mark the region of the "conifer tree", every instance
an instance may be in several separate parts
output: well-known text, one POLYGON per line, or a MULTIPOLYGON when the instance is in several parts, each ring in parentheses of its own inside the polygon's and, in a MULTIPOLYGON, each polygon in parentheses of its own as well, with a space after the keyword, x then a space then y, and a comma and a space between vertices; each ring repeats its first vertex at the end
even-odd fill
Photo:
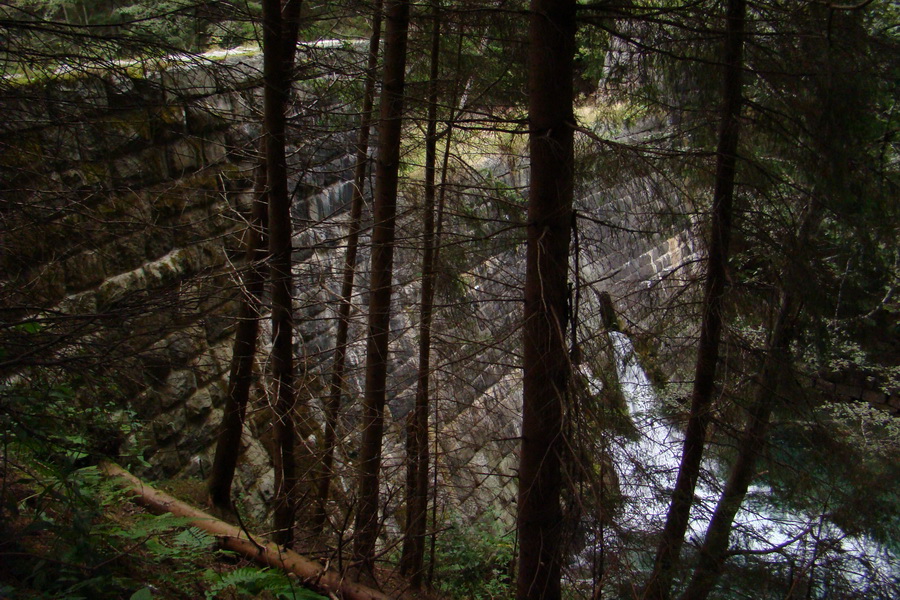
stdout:
POLYGON ((275 478, 276 494, 274 512, 275 541, 288 547, 292 542, 295 507, 298 484, 294 452, 296 436, 293 414, 296 408, 293 331, 293 302, 291 264, 292 254, 292 232, 285 146, 286 108, 290 93, 290 67, 285 40, 296 39, 301 0, 287 0, 283 14, 281 0, 264 0, 263 6, 264 80, 265 84, 264 131, 266 148, 267 194, 269 213, 269 232, 270 276, 272 288, 272 374, 275 382, 274 425, 276 444, 275 478))
POLYGON ((574 185, 574 95, 573 64, 575 48, 575 2, 571 0, 533 0, 531 4, 529 67, 529 142, 531 174, 527 218, 527 247, 523 336, 523 412, 519 474, 518 516, 519 556, 516 595, 517 600, 558 600, 561 596, 560 580, 562 564, 561 531, 562 526, 561 501, 563 446, 563 421, 570 376, 567 351, 568 260, 574 185))
POLYGON ((428 495, 429 445, 428 429, 430 404, 431 333, 434 305, 435 255, 438 251, 435 220, 437 208, 435 204, 436 190, 438 81, 440 62, 441 18, 440 7, 436 2, 432 4, 432 23, 426 137, 423 244, 421 302, 420 309, 419 358, 415 405, 407 420, 407 447, 406 520, 400 572, 410 577, 411 585, 415 588, 421 587, 424 558, 428 495))
POLYGON ((347 243, 342 279, 334 355, 329 389, 326 401, 322 464, 318 482, 316 511, 313 518, 313 530, 320 533, 327 519, 326 507, 333 477, 334 455, 337 437, 341 397, 345 390, 346 357, 354 281, 359 244, 366 179, 370 162, 368 154, 376 83, 382 20, 383 0, 376 0, 372 19, 371 34, 369 42, 365 84, 358 136, 355 151, 355 165, 347 243))
POLYGON ((361 424, 362 438, 359 455, 358 509, 355 523, 354 558, 361 573, 371 574, 374 566, 375 548, 380 527, 379 517, 382 444, 386 396, 396 211, 406 67, 406 56, 410 6, 408 0, 390 0, 385 6, 385 46, 374 198, 368 336, 367 340, 365 386, 361 424))

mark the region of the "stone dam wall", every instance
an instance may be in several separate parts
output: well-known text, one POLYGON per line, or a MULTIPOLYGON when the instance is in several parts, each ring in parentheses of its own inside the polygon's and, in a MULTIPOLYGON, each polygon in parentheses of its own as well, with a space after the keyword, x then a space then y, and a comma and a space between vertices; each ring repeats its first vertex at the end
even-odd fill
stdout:
MULTIPOLYGON (((0 339, 4 353, 0 377, 30 377, 28 370, 50 365, 82 380, 88 372, 92 380, 79 382, 129 408, 120 418, 141 423, 139 437, 125 440, 123 453, 140 453, 151 463, 151 476, 201 475, 222 414, 238 296, 235 269, 241 267, 243 236, 252 200, 262 102, 260 54, 249 52, 185 63, 173 58, 154 65, 133 64, 75 74, 59 74, 31 83, 0 81, 0 103, 4 114, 0 127, 0 291, 4 321, 0 339)), ((329 115, 318 92, 325 70, 359 62, 359 52, 332 48, 319 71, 302 69, 291 103, 291 186, 297 200, 299 223, 340 213, 349 200, 351 160, 347 153, 355 134, 329 115)), ((242 482, 268 495, 270 462, 258 431, 247 437, 248 459, 242 482)), ((300 54, 305 66, 322 52, 313 45, 300 54)), ((297 256, 310 253, 298 245, 297 256)))
MULTIPOLYGON (((212 445, 222 415, 239 289, 236 278, 253 190, 262 103, 260 55, 238 53, 190 64, 172 60, 167 65, 108 69, 29 84, 2 83, 0 95, 5 117, 0 124, 0 299, 4 313, 2 379, 47 362, 76 373, 90 363, 90 390, 104 389, 141 427, 119 450, 143 455, 150 477, 204 477, 211 463, 212 445), (40 333, 26 333, 20 325, 39 322, 40 333)), ((521 158, 493 155, 454 172, 447 190, 447 219, 441 255, 434 343, 435 429, 442 501, 465 514, 513 502, 520 399, 518 353, 528 168, 521 158)), ((351 185, 355 111, 337 100, 357 85, 363 56, 355 49, 305 47, 290 110, 290 184, 294 194, 295 315, 302 398, 313 419, 307 444, 315 445, 332 354, 351 185)), ((697 278, 696 264, 703 251, 692 235, 697 226, 675 190, 651 176, 625 173, 615 181, 584 179, 577 194, 578 236, 572 243, 580 277, 579 344, 600 356, 604 342, 598 294, 610 293, 626 328, 638 329, 653 318, 672 291, 697 278)), ((403 480, 403 427, 415 395, 420 257, 421 195, 413 171, 400 199, 385 457, 387 493, 403 480)), ((352 495, 355 422, 363 377, 369 233, 364 232, 357 270, 342 431, 348 441, 339 453, 339 504, 352 495)), ((263 351, 237 485, 254 506, 264 507, 272 492, 270 412, 263 351)), ((397 502, 387 505, 389 526, 397 502)))

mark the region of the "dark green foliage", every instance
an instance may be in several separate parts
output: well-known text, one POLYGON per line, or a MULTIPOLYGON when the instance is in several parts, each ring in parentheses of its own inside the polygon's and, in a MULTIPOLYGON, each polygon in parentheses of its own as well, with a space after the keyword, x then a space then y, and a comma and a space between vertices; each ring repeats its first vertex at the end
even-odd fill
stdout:
POLYGON ((206 600, 212 600, 219 597, 223 592, 234 591, 242 598, 272 598, 276 600, 328 600, 324 596, 302 587, 298 583, 281 572, 253 567, 242 567, 228 573, 222 574, 211 571, 207 572, 205 578, 212 584, 206 592, 206 600))
POLYGON ((583 27, 577 31, 576 38, 577 48, 575 59, 576 93, 582 96, 591 96, 603 82, 606 53, 608 52, 610 35, 605 31, 599 28, 583 27))
POLYGON ((3 510, 6 520, 0 552, 4 557, 0 580, 17 592, 10 592, 10 598, 116 599, 128 596, 152 580, 157 588, 183 588, 183 595, 169 591, 169 598, 191 597, 191 578, 197 571, 195 562, 210 554, 215 540, 195 529, 181 530, 188 520, 167 515, 157 517, 142 513, 124 515, 120 507, 126 503, 124 494, 94 467, 87 467, 66 472, 38 462, 26 462, 15 467, 19 457, 7 457, 9 461, 3 477, 6 484, 3 510), (149 568, 134 557, 138 553, 144 561, 160 565, 149 568))
POLYGON ((462 600, 492 600, 512 597, 513 590, 510 572, 514 554, 514 531, 506 527, 490 509, 478 519, 470 524, 463 524, 461 519, 451 519, 448 529, 438 535, 435 560, 435 588, 451 598, 462 600))
POLYGON ((157 517, 142 513, 129 514, 121 508, 127 504, 126 495, 92 465, 105 455, 116 454, 118 445, 131 430, 133 415, 97 399, 104 391, 96 386, 87 386, 80 377, 57 375, 48 370, 36 374, 26 370, 0 387, 0 445, 2 452, 0 483, 0 583, 11 587, 4 597, 19 598, 119 599, 140 590, 149 579, 158 587, 184 589, 183 595, 172 593, 169 598, 190 597, 191 584, 184 577, 197 570, 196 561, 210 555, 215 540, 196 529, 180 530, 188 521, 170 516, 157 517), (157 565, 147 569, 146 563, 157 565))
POLYGON ((245 567, 230 573, 213 572, 207 565, 218 555, 215 537, 195 527, 188 527, 190 519, 170 515, 154 516, 129 508, 128 495, 94 466, 81 466, 98 458, 98 445, 107 437, 124 435, 108 409, 79 405, 76 392, 67 385, 6 386, 0 389, 3 460, 0 478, 0 591, 4 598, 36 598, 78 600, 177 598, 192 599, 204 594, 203 579, 198 576, 205 571, 210 587, 205 592, 207 598, 217 598, 221 592, 232 591, 244 597, 270 597, 279 600, 322 600, 321 596, 303 588, 282 573, 245 567))
POLYGON ((766 477, 777 492, 776 497, 787 506, 817 512, 824 506, 834 522, 851 535, 866 535, 896 552, 900 551, 900 507, 896 483, 900 474, 900 428, 891 417, 865 404, 838 403, 825 406, 805 420, 779 424, 773 432, 766 477), (797 470, 796 465, 804 465, 802 470, 797 470))
POLYGON ((228 2, 217 0, 132 0, 128 1, 60 0, 14 0, 6 4, 10 14, 18 20, 42 25, 42 37, 46 40, 55 40, 63 49, 67 37, 77 37, 80 30, 90 31, 91 36, 114 43, 122 43, 124 47, 145 43, 166 47, 171 50, 192 51, 201 50, 210 45, 232 47, 256 39, 254 21, 261 14, 259 1, 241 2, 228 2))
POLYGON ((118 446, 134 425, 134 414, 107 402, 92 403, 76 393, 70 382, 46 386, 33 380, 26 383, 0 385, 0 432, 7 452, 29 457, 63 473, 96 461, 101 457, 117 454, 118 446))

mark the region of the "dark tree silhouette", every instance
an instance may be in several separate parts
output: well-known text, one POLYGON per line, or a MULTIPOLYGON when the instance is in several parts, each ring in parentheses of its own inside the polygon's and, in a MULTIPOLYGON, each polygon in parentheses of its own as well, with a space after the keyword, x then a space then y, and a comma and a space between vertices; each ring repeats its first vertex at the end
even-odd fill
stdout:
POLYGON ((275 383, 275 422, 274 427, 276 443, 275 479, 276 495, 274 511, 274 539, 283 546, 292 544, 296 494, 298 484, 294 452, 296 435, 294 427, 295 394, 291 257, 292 235, 285 146, 286 108, 290 90, 290 64, 284 42, 298 26, 300 0, 288 0, 283 14, 280 0, 264 0, 263 5, 264 77, 264 130, 266 149, 265 155, 268 185, 270 271, 272 289, 272 372, 275 383))
POLYGON ((574 174, 573 58, 575 49, 575 2, 571 0, 532 0, 531 7, 529 69, 529 131, 531 174, 528 206, 523 351, 524 382, 522 435, 519 474, 518 527, 520 549, 517 584, 517 599, 555 600, 561 597, 561 536, 562 518, 560 505, 563 416, 570 376, 566 343, 568 286, 567 282, 574 174))
POLYGON ((359 457, 358 511, 356 517, 356 532, 354 558, 361 572, 371 572, 374 561, 374 552, 379 530, 379 490, 387 374, 396 208, 402 127, 409 13, 408 0, 393 0, 386 4, 385 50, 374 199, 368 336, 362 422, 362 438, 359 457))
POLYGON ((400 572, 410 577, 410 583, 415 588, 421 587, 425 547, 428 495, 429 445, 428 435, 431 361, 431 333, 434 305, 436 237, 435 233, 438 81, 440 61, 441 9, 437 3, 432 3, 432 39, 430 53, 430 74, 427 110, 423 236, 422 281, 420 313, 419 355, 415 407, 408 417, 407 428, 407 452, 406 519, 400 572))
POLYGON ((711 415, 723 320, 723 311, 727 280, 727 266, 732 224, 732 210, 742 96, 742 84, 745 0, 729 0, 726 12, 723 70, 723 101, 717 151, 716 177, 712 211, 712 223, 709 241, 701 328, 688 423, 683 444, 682 458, 665 525, 659 542, 653 571, 644 592, 644 598, 663 600, 668 597, 674 573, 683 542, 706 441, 706 434, 711 415))
POLYGON ((341 397, 345 388, 346 355, 350 317, 363 204, 365 180, 369 163, 368 152, 375 92, 376 75, 381 34, 383 0, 376 0, 373 17, 366 71, 366 80, 356 149, 353 192, 347 238, 347 251, 345 256, 334 355, 330 385, 327 398, 323 447, 324 451, 318 483, 316 510, 313 517, 313 530, 317 533, 321 532, 327 519, 326 505, 328 501, 333 474, 334 455, 337 437, 337 429, 341 397))

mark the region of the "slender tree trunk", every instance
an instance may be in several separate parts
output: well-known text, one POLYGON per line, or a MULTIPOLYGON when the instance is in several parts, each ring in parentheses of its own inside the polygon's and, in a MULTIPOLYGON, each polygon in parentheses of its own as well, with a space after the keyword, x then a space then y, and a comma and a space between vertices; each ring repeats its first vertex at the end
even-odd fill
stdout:
POLYGON ((682 547, 705 444, 714 390, 722 326, 722 318, 727 276, 726 272, 731 231, 732 208, 741 109, 745 0, 728 0, 727 6, 724 63, 724 95, 718 144, 716 178, 712 212, 712 223, 708 252, 703 313, 689 419, 685 435, 681 462, 666 521, 658 547, 653 571, 644 592, 644 597, 650 599, 668 599, 676 565, 682 547))
POLYGON ((369 318, 364 400, 362 414, 362 437, 359 460, 358 509, 356 517, 354 556, 358 569, 371 573, 374 565, 374 553, 379 527, 379 474, 381 463, 383 428, 383 412, 385 408, 393 257, 400 150, 409 12, 409 0, 391 0, 386 4, 385 53, 379 131, 379 150, 376 162, 376 186, 374 196, 369 318))
POLYGON ((214 17, 214 8, 209 0, 196 3, 193 9, 193 21, 195 29, 194 34, 194 51, 200 53, 205 52, 209 50, 210 42, 210 31, 212 24, 211 22, 214 17))
POLYGON ((789 321, 793 316, 792 300, 789 293, 785 292, 770 338, 753 405, 750 411, 748 424, 740 442, 737 458, 731 469, 727 482, 707 529, 705 539, 700 551, 700 559, 682 599, 703 600, 712 591, 726 559, 730 534, 734 519, 746 495, 749 486, 756 472, 755 468, 759 454, 764 445, 771 412, 777 395, 778 381, 787 359, 787 347, 789 343, 789 321))
MULTIPOLYGON (((274 527, 273 537, 278 544, 288 545, 292 544, 297 482, 294 450, 296 437, 293 416, 296 401, 294 385, 292 279, 291 269, 292 235, 285 146, 286 109, 290 91, 290 61, 287 45, 291 29, 296 26, 298 12, 282 14, 281 2, 277 0, 263 0, 264 80, 264 127, 268 184, 270 273, 272 285, 272 372, 275 384, 275 420, 274 428, 276 444, 274 527)), ((299 9, 299 2, 289 0, 285 8, 299 9)))
POLYGON ((799 298, 793 290, 796 283, 804 278, 800 259, 819 221, 820 205, 814 198, 803 219, 791 251, 787 253, 787 265, 784 270, 781 301, 767 346, 767 352, 760 374, 755 396, 749 412, 748 423, 739 443, 738 455, 731 469, 726 484, 707 529, 699 560, 682 600, 705 600, 718 580, 726 559, 730 535, 734 519, 744 500, 750 484, 756 474, 756 465, 765 442, 772 410, 776 402, 778 387, 789 359, 789 346, 792 340, 791 323, 796 320, 799 310, 799 298))
MULTIPOLYGON (((214 506, 226 510, 231 508, 231 489, 240 450, 240 443, 250 388, 253 380, 252 369, 257 347, 261 302, 265 284, 265 270, 262 263, 266 255, 268 219, 267 187, 268 183, 267 136, 262 137, 259 149, 260 163, 257 167, 254 188, 254 199, 248 233, 246 255, 248 268, 243 278, 243 294, 239 310, 239 319, 236 331, 229 377, 229 391, 219 435, 209 485, 210 500, 214 506)), ((281 46, 285 56, 285 73, 289 74, 293 67, 299 27, 299 14, 302 3, 298 0, 288 0, 284 9, 284 20, 288 24, 287 32, 281 46)))
POLYGON ((518 600, 556 600, 560 598, 562 516, 560 502, 563 413, 570 375, 566 345, 568 260, 574 180, 573 167, 573 59, 575 47, 575 0, 531 0, 529 98, 531 176, 528 209, 523 351, 523 420, 519 471, 518 530, 520 548, 516 596, 518 600))
POLYGON ((246 249, 247 266, 242 277, 242 296, 240 304, 229 377, 229 387, 208 487, 211 504, 217 508, 226 510, 231 508, 231 490, 238 459, 244 420, 253 378, 253 363, 256 352, 261 304, 266 279, 264 266, 266 239, 265 234, 267 226, 266 173, 265 161, 261 159, 256 171, 253 206, 247 234, 246 249))
POLYGON ((410 585, 415 589, 420 588, 422 583, 427 518, 429 453, 428 432, 431 333, 434 297, 436 240, 435 231, 435 218, 438 84, 441 23, 440 6, 432 2, 433 21, 426 135, 424 229, 422 269, 423 274, 420 311, 420 332, 418 354, 419 359, 415 407, 409 418, 407 428, 407 456, 406 519, 400 568, 401 574, 410 576, 410 585))
POLYGON ((363 203, 363 195, 368 162, 368 151, 375 91, 377 65, 381 32, 383 0, 376 0, 370 40, 362 112, 360 118, 360 128, 356 145, 354 184, 341 291, 332 374, 326 406, 323 459, 318 483, 316 508, 313 518, 313 531, 317 534, 321 532, 327 519, 326 507, 334 474, 333 469, 341 396, 345 388, 345 366, 350 316, 363 203))
MULTIPOLYGON (((474 75, 468 78, 463 85, 458 78, 455 82, 451 105, 456 107, 448 119, 446 128, 442 134, 444 138, 444 147, 441 168, 441 179, 438 189, 437 212, 434 237, 432 264, 436 266, 439 260, 444 219, 444 211, 452 140, 456 120, 465 111, 470 89, 474 80, 474 75)), ((431 493, 432 503, 432 532, 430 541, 429 558, 425 585, 430 588, 433 582, 438 531, 438 467, 440 423, 437 394, 432 401, 434 418, 433 427, 435 434, 432 442, 434 467, 432 471, 431 493)), ((455 69, 458 73, 462 62, 464 35, 460 30, 456 52, 455 69)))
MULTIPOLYGON (((432 531, 429 552, 429 560, 425 584, 428 588, 432 587, 435 563, 438 515, 438 477, 439 433, 440 427, 437 394, 432 402, 434 415, 433 426, 435 432, 432 455, 434 463, 431 486, 432 510, 432 531)), ((444 212, 448 171, 452 137, 456 116, 462 112, 463 103, 461 101, 459 111, 450 118, 445 133, 445 142, 441 170, 441 181, 439 185, 434 250, 432 262, 436 267, 440 254, 442 233, 444 220, 444 212)), ((459 65, 462 45, 462 36, 460 36, 460 42, 456 65, 459 65)))

